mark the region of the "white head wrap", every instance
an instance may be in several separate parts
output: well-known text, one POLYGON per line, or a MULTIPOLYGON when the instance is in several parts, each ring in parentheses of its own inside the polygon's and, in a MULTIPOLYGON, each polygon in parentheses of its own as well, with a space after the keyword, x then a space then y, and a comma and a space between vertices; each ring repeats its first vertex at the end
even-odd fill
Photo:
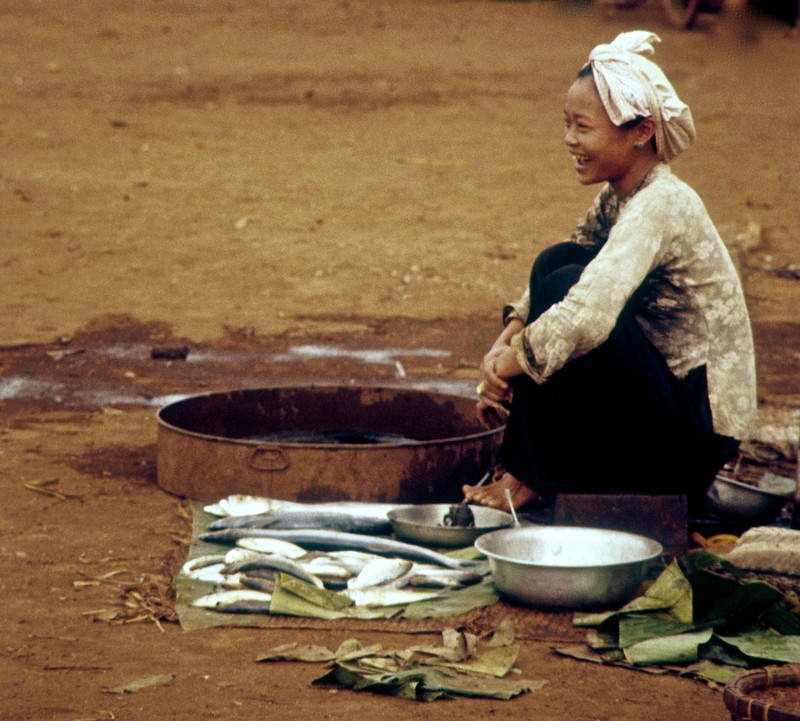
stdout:
POLYGON ((656 123, 655 139, 658 157, 666 163, 689 147, 696 137, 694 125, 689 108, 679 98, 663 72, 655 63, 643 57, 640 53, 654 53, 653 42, 660 42, 660 37, 647 31, 633 31, 619 34, 612 43, 597 45, 589 55, 589 62, 598 91, 604 106, 612 122, 618 126, 637 117, 651 117, 656 123))

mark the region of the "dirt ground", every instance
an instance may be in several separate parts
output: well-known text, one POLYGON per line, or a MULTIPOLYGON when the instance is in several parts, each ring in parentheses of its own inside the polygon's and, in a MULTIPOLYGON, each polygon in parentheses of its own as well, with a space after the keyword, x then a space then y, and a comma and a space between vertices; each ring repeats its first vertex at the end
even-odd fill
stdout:
POLYGON ((596 720, 726 719, 720 692, 688 680, 592 666, 554 656, 547 632, 525 639, 518 664, 525 678, 547 678, 545 689, 507 702, 439 702, 420 708, 407 701, 307 687, 319 667, 256 664, 256 655, 283 642, 313 640, 335 646, 349 636, 400 646, 412 641, 396 627, 355 632, 347 627, 182 631, 174 619, 169 579, 184 557, 189 534, 188 504, 156 486, 156 408, 179 394, 317 380, 411 384, 470 392, 482 354, 498 330, 499 307, 522 289, 534 253, 568 233, 597 189, 578 186, 561 141, 561 108, 567 85, 593 45, 642 26, 662 35, 656 56, 694 112, 700 140, 673 168, 699 191, 740 261, 757 340, 763 435, 789 444, 796 439, 800 395, 797 264, 800 98, 794 87, 800 51, 780 15, 752 9, 745 28, 728 11, 687 32, 671 28, 656 0, 615 12, 593 3, 402 0, 140 2, 5 0, 0 9, 0 243, 0 482, 6 507, 0 521, 0 594, 5 620, 0 657, 0 718, 65 721, 119 719, 403 718, 423 713, 433 721, 464 717, 596 720), (173 673, 171 684, 121 695, 109 691, 138 678, 173 673), (152 347, 187 345, 187 360, 152 359, 152 347))

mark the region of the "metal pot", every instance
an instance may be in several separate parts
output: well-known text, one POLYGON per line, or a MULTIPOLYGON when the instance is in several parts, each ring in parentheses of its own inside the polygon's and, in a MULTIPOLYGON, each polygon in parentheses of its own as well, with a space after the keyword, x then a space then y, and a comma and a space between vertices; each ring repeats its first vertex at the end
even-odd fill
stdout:
POLYGON ((460 500, 462 483, 474 481, 491 465, 502 429, 484 430, 476 420, 474 399, 461 396, 394 388, 323 385, 242 390, 193 396, 162 408, 158 414, 158 484, 169 492, 203 501, 215 501, 234 492, 304 502, 347 500, 405 503, 460 500), (341 433, 335 442, 299 442, 291 439, 305 435, 312 439, 328 432, 345 430, 373 436, 372 442, 342 442, 341 433), (285 437, 289 440, 262 440, 285 437))
POLYGON ((492 531, 510 526, 513 521, 511 514, 495 509, 478 506, 470 506, 476 523, 473 527, 453 526, 445 526, 443 520, 450 508, 450 504, 423 504, 400 509, 391 510, 387 514, 396 535, 407 540, 427 546, 455 548, 471 546, 479 536, 492 531))
POLYGON ((791 498, 791 493, 784 494, 771 492, 750 484, 721 476, 717 476, 706 494, 706 500, 708 505, 713 512, 723 518, 751 526, 764 524, 773 521, 791 498))
POLYGON ((661 555, 663 548, 657 541, 635 534, 620 531, 566 526, 523 526, 491 532, 478 538, 474 546, 488 558, 495 584, 501 593, 524 604, 545 608, 577 610, 618 607, 631 599, 645 578, 649 565, 661 555))

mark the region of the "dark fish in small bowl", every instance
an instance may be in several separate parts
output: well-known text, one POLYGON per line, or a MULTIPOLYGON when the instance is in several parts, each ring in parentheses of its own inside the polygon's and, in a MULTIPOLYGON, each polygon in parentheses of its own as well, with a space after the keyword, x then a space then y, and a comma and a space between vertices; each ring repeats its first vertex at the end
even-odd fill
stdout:
POLYGON ((496 509, 480 506, 470 506, 475 524, 467 526, 448 525, 445 519, 453 507, 449 504, 420 504, 392 510, 387 514, 395 534, 406 540, 432 547, 458 548, 471 546, 477 538, 488 532, 511 526, 514 520, 509 513, 496 509))

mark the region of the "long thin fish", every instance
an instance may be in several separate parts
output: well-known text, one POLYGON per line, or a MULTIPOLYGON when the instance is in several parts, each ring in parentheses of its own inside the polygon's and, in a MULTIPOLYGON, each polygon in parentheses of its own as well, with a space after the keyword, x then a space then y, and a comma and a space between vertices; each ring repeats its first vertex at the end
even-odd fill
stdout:
POLYGON ((413 562, 407 559, 391 558, 380 557, 366 565, 358 575, 348 581, 347 587, 353 589, 360 589, 387 584, 403 576, 413 568, 413 562))
POLYGON ((281 500, 267 497, 243 495, 232 495, 222 499, 218 503, 205 506, 204 510, 212 515, 221 516, 247 515, 308 511, 342 513, 377 518, 386 518, 389 511, 406 507, 410 504, 358 501, 313 502, 309 503, 281 500))
POLYGON ((219 604, 213 610, 224 613, 239 614, 270 614, 270 608, 271 600, 253 600, 251 599, 219 604))
POLYGON ((276 582, 274 578, 265 578, 258 576, 247 574, 242 574, 240 578, 241 584, 244 588, 261 591, 267 593, 273 593, 276 582))
POLYGON ((307 571, 295 561, 287 557, 276 555, 268 555, 266 554, 259 558, 248 559, 226 566, 224 572, 228 574, 242 573, 256 569, 266 569, 283 572, 294 576, 305 582, 321 588, 323 585, 321 581, 313 575, 307 571))
POLYGON ((335 550, 327 552, 329 556, 346 567, 350 571, 351 575, 358 575, 368 563, 378 557, 374 554, 355 550, 335 550))
POLYGON ((420 571, 415 570, 410 576, 408 580, 408 586, 415 588, 461 588, 479 583, 483 580, 483 576, 477 573, 466 571, 459 571, 451 572, 451 569, 436 569, 438 570, 420 571))
POLYGON ((255 514, 223 517, 211 522, 207 527, 209 531, 221 530, 229 528, 313 529, 328 529, 354 533, 375 534, 390 533, 392 529, 391 523, 387 517, 377 517, 339 512, 308 510, 292 510, 288 512, 255 514))
MULTIPOLYGON (((272 554, 281 555, 290 558, 295 559, 306 555, 307 551, 296 544, 292 544, 278 539, 245 537, 237 540, 237 548, 241 551, 246 551, 250 554, 237 560, 244 560, 244 558, 251 558, 256 554, 272 554)), ((226 556, 226 562, 234 562, 227 560, 233 549, 226 556)))
POLYGON ((220 564, 225 562, 225 555, 216 554, 214 555, 204 555, 186 561, 182 567, 181 572, 188 575, 203 568, 220 564))
POLYGON ((197 598, 192 604, 192 606, 210 609, 216 609, 221 605, 226 605, 246 601, 254 601, 269 602, 271 599, 271 595, 263 592, 247 589, 239 589, 237 590, 231 590, 215 592, 197 598))
POLYGON ((346 589, 340 593, 350 598, 356 606, 396 606, 438 598, 442 595, 434 591, 420 591, 404 589, 398 589, 383 587, 374 587, 362 589, 346 589))
POLYGON ((200 535, 200 541, 230 543, 247 536, 254 537, 277 538, 308 547, 331 550, 338 549, 352 549, 366 551, 382 555, 390 555, 420 561, 424 561, 448 568, 461 568, 475 565, 475 561, 457 559, 417 545, 380 537, 336 531, 303 529, 291 530, 256 529, 225 529, 221 531, 211 531, 200 535))
POLYGON ((337 577, 346 581, 353 575, 345 566, 334 559, 325 556, 321 556, 307 562, 299 561, 300 565, 309 573, 316 576, 337 577))

